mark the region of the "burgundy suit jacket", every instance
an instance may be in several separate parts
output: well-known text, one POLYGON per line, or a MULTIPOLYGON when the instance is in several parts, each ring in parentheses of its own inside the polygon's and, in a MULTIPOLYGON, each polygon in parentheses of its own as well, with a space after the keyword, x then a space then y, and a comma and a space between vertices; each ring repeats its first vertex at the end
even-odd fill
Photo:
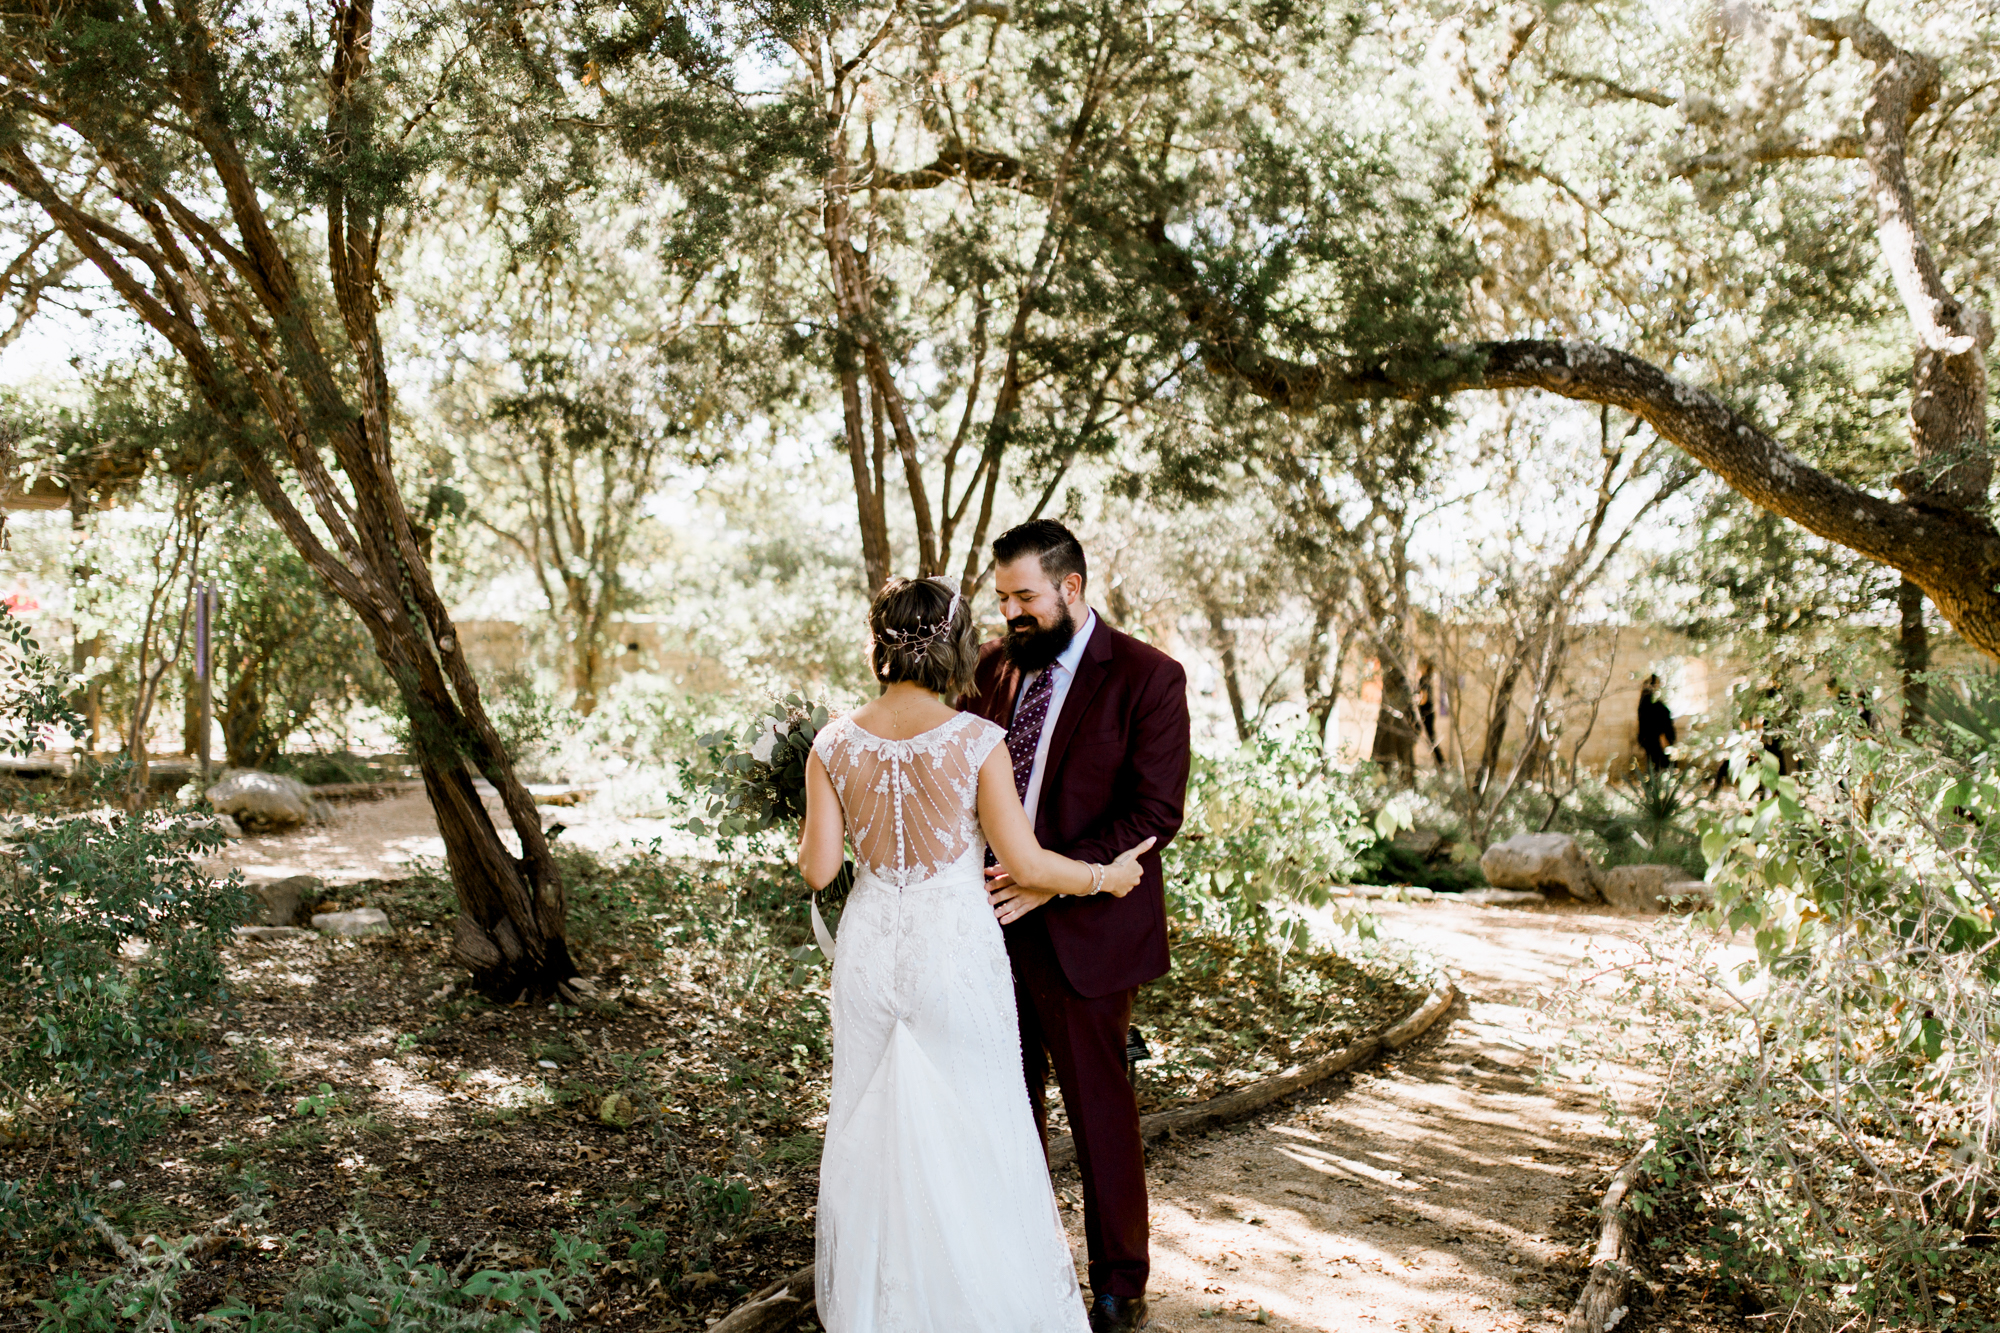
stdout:
MULTIPOLYGON (((1042 846, 1079 860, 1103 863, 1151 835, 1159 844, 1142 858, 1142 882, 1123 898, 1058 896, 1005 930, 1011 935, 1041 919, 1070 984, 1084 997, 1096 998, 1136 987, 1165 974, 1169 968, 1161 853, 1182 824, 1190 757, 1190 730, 1184 669, 1171 657, 1110 626, 1099 616, 1053 728, 1034 827, 1042 846)), ((973 689, 957 706, 1005 726, 1010 722, 1022 678, 995 640, 983 646, 973 689)))

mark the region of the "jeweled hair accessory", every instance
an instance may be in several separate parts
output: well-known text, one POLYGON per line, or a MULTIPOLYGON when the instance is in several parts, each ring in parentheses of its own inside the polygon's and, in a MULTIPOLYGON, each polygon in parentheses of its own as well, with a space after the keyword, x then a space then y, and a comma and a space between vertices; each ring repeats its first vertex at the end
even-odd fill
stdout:
POLYGON ((951 589, 951 598, 942 620, 935 625, 923 630, 904 630, 884 628, 881 633, 883 639, 907 650, 926 651, 938 640, 949 633, 962 600, 962 595, 956 582, 944 576, 932 576, 925 580, 951 589))

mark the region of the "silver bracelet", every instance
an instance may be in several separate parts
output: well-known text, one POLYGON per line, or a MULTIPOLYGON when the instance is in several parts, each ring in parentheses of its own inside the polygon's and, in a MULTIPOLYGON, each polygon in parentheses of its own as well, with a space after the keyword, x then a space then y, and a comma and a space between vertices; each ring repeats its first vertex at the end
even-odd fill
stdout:
POLYGON ((1104 885, 1105 865, 1092 863, 1090 867, 1093 883, 1089 894, 1094 895, 1102 891, 1104 885))

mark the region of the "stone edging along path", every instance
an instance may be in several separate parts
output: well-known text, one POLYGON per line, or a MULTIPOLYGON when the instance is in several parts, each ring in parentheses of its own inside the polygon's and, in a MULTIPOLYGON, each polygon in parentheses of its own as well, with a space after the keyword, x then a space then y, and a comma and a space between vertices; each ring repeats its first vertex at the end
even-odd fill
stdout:
MULTIPOLYGON (((1399 1050, 1427 1032, 1458 999, 1456 988, 1447 981, 1428 995, 1414 1010, 1390 1027, 1285 1072, 1197 1104, 1141 1117, 1141 1136, 1148 1142, 1242 1119, 1286 1097, 1369 1060, 1383 1052, 1399 1050)), ((767 1286, 709 1329, 706 1333, 780 1333, 815 1306, 815 1266, 808 1265, 767 1286)), ((1074 1138, 1063 1136, 1048 1144, 1051 1170, 1074 1163, 1074 1138)))

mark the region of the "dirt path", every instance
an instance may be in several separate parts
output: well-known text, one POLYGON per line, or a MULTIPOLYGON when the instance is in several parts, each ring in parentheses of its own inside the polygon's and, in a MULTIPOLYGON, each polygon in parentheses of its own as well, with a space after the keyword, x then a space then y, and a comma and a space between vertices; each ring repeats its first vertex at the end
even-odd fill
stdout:
MULTIPOLYGON (((1542 1051, 1561 1034, 1540 1007, 1574 977, 1585 960, 1622 952, 1647 922, 1575 911, 1486 908, 1443 901, 1381 906, 1386 933, 1426 950, 1456 974, 1464 999, 1425 1039, 1393 1059, 1260 1119, 1158 1152, 1152 1158, 1155 1331, 1186 1333, 1222 1322, 1259 1322, 1277 1328, 1431 1333, 1560 1328, 1594 1234, 1594 1221, 1582 1213, 1624 1153, 1606 1124, 1599 1099, 1607 1090, 1629 1106, 1647 1082, 1638 1069, 1618 1068, 1608 1089, 1540 1081, 1542 1051)), ((1083 1250, 1080 1209, 1069 1211, 1074 1247, 1083 1250)), ((1079 1198, 1073 1171, 1057 1183, 1068 1201, 1079 1198)))
MULTIPOLYGON (((442 864, 444 848, 428 798, 421 790, 407 790, 379 800, 359 800, 335 806, 327 822, 284 833, 245 837, 232 843, 211 863, 217 870, 238 869, 251 881, 264 881, 298 875, 314 875, 333 886, 371 879, 396 879, 409 875, 420 860, 442 864)), ((693 844, 666 819, 621 818, 590 802, 576 807, 542 807, 544 827, 562 823, 565 843, 603 853, 621 844, 642 844, 657 838, 670 850, 694 850, 693 844)), ((498 797, 489 795, 485 801, 509 846, 519 850, 498 797)))
MULTIPOLYGON (((1604 1122, 1603 1096, 1633 1106, 1648 1082, 1638 1068, 1612 1067, 1609 1085, 1584 1087, 1541 1078, 1543 1052, 1562 1034, 1543 1007, 1592 966, 1624 953, 1651 922, 1558 907, 1480 907, 1445 898, 1425 903, 1375 905, 1386 934, 1426 952, 1453 973, 1463 998, 1425 1039, 1396 1056, 1242 1125, 1157 1149, 1152 1158, 1155 1331, 1189 1333, 1223 1322, 1255 1322, 1282 1329, 1450 1333, 1558 1329, 1577 1286, 1596 1224, 1587 1211, 1625 1149, 1604 1122)), ((220 858, 255 879, 310 872, 334 883, 407 874, 414 858, 442 856, 422 793, 341 808, 329 825, 280 837, 243 839, 220 858)), ((592 818, 587 809, 544 812, 571 825, 565 837, 600 848, 662 832, 661 822, 592 818)), ((1073 1169, 1058 1176, 1076 1253, 1083 1256, 1080 1194, 1073 1169)))

